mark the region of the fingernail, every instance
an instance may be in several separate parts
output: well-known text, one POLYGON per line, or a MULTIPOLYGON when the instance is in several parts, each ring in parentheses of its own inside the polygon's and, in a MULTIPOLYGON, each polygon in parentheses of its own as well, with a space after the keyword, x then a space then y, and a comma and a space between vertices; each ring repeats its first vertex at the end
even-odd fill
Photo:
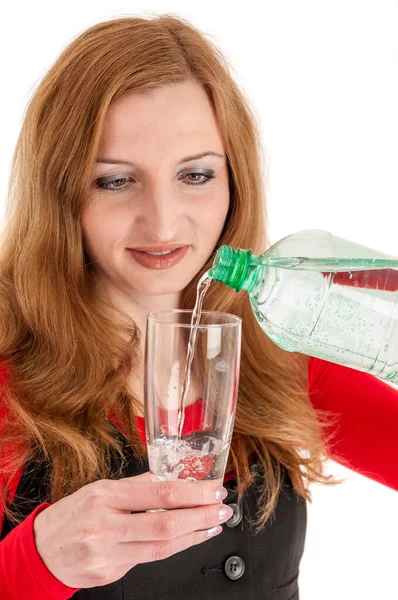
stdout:
POLYGON ((215 536, 219 534, 223 530, 222 526, 216 526, 207 530, 207 538, 210 538, 215 536))
POLYGON ((233 513, 233 509, 230 506, 224 505, 219 509, 219 520, 222 521, 226 520, 231 517, 233 513))
POLYGON ((226 498, 228 494, 228 490, 225 488, 221 486, 216 489, 216 500, 222 500, 226 498))

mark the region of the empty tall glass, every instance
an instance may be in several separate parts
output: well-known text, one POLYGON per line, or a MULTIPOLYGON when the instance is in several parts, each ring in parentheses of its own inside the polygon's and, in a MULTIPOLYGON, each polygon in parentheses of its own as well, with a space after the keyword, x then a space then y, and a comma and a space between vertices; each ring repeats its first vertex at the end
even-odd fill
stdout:
POLYGON ((190 481, 215 479, 223 481, 234 424, 239 379, 241 342, 241 319, 234 315, 218 312, 202 311, 196 335, 189 387, 183 412, 181 404, 184 380, 186 374, 188 345, 191 329, 192 310, 171 309, 150 313, 147 317, 144 382, 145 419, 149 466, 155 480, 182 479, 190 481), (178 423, 183 418, 182 435, 178 436, 178 423))

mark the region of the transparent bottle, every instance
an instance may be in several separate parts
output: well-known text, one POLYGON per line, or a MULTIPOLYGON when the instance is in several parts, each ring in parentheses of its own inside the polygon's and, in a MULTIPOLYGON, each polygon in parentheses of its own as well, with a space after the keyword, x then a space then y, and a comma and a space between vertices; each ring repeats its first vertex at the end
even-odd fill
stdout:
POLYGON ((398 384, 398 258, 377 251, 333 235, 327 231, 315 229, 298 232, 281 239, 260 256, 253 255, 251 251, 222 246, 217 252, 208 276, 238 291, 245 290, 249 293, 252 309, 261 328, 278 346, 288 351, 301 353, 370 373, 388 381, 398 384))

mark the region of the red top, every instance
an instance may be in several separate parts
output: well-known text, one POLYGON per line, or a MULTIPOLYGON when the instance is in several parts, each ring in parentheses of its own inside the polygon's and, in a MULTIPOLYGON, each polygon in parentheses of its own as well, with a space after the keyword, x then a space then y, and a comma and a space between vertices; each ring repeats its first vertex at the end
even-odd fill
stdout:
MULTIPOLYGON (((318 409, 332 411, 338 415, 338 421, 334 428, 336 434, 333 444, 328 448, 333 459, 374 480, 398 491, 398 439, 397 435, 398 415, 398 389, 369 374, 315 358, 310 358, 308 363, 309 375, 309 394, 314 407, 318 409)), ((45 502, 37 507, 23 522, 15 527, 0 544, 0 599, 5 600, 21 600, 29 589, 29 600, 65 600, 72 597, 79 588, 71 588, 63 584, 48 570, 37 552, 34 539, 33 522, 36 514, 51 505, 45 502)), ((15 493, 21 473, 20 472, 13 483, 10 498, 15 493)), ((144 420, 138 417, 138 424, 144 441, 144 420)), ((186 417, 187 424, 190 420, 188 407, 186 417)), ((6 374, 0 372, 0 378, 5 379, 6 374)), ((0 512, 0 528, 3 517, 0 512)))

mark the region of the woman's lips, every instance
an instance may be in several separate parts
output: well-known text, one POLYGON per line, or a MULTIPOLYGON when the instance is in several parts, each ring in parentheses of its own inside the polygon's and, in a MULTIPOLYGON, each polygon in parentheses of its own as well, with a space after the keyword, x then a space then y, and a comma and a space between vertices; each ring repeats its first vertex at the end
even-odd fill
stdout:
POLYGON ((186 254, 189 246, 186 246, 173 251, 170 253, 162 256, 158 255, 151 255, 144 252, 132 249, 127 249, 130 255, 137 263, 146 268, 156 270, 162 270, 170 268, 180 262, 186 254))

